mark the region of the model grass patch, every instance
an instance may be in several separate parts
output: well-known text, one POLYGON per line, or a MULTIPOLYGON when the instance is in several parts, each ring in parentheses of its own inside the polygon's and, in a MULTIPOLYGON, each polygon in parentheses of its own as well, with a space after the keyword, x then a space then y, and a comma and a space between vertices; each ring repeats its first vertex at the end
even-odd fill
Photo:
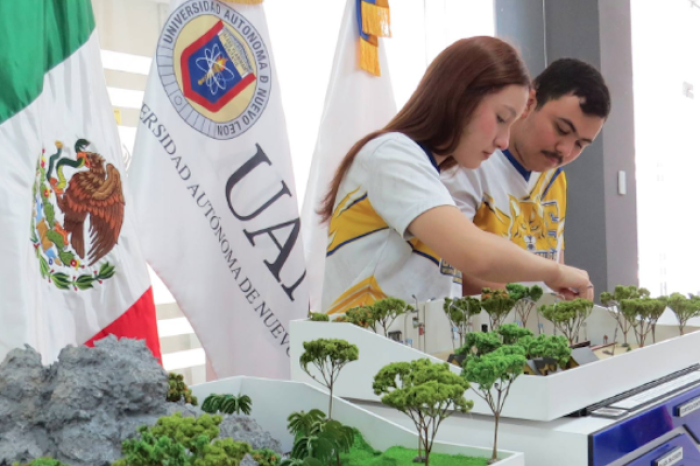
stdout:
MULTIPOLYGON (((374 449, 366 442, 360 433, 356 429, 354 443, 349 452, 341 455, 341 465, 346 466, 412 466, 416 464, 412 461, 418 456, 418 450, 401 447, 392 447, 384 452, 381 452, 374 449)), ((439 453, 432 453, 430 456, 430 464, 433 466, 486 466, 488 460, 485 458, 470 457, 462 455, 450 455, 439 453)))

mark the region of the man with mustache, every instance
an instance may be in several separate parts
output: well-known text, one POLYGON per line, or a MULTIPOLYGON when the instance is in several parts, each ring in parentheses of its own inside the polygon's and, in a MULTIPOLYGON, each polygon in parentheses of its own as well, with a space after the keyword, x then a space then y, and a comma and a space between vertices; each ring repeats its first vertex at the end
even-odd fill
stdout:
MULTIPOLYGON (((591 144, 600 132, 609 114, 611 106, 609 91, 601 74, 591 65, 576 59, 560 59, 552 63, 536 78, 524 114, 511 127, 508 150, 498 150, 494 147, 484 147, 484 157, 488 159, 476 170, 460 168, 448 170, 441 177, 453 196, 458 207, 482 229, 507 238, 524 248, 544 257, 564 263, 564 223, 566 211, 566 179, 562 167, 576 160, 587 146, 591 144)), ((464 276, 463 295, 479 294, 482 287, 503 288, 504 284, 489 283, 464 276)))

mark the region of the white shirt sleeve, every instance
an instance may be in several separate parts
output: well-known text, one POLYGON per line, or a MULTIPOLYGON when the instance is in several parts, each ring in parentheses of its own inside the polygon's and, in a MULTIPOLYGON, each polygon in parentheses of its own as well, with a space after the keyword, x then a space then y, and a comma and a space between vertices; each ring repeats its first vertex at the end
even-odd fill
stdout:
POLYGON ((446 205, 451 206, 455 205, 446 187, 441 183, 437 169, 433 166, 426 153, 414 142, 404 136, 393 136, 380 143, 373 151, 361 159, 368 176, 368 198, 375 211, 395 230, 407 240, 413 236, 407 231, 411 222, 421 214, 435 207, 446 205))
POLYGON ((480 168, 473 170, 460 167, 456 167, 441 174, 441 179, 444 185, 446 186, 456 205, 464 215, 465 215, 472 221, 482 203, 483 195, 482 171, 480 168))

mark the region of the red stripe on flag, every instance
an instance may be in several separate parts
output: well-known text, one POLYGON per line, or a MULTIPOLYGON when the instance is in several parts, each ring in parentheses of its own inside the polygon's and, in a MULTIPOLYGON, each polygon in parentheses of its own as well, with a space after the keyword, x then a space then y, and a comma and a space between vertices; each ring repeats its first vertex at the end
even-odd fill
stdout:
POLYGON ((94 346, 94 342, 112 334, 119 338, 125 337, 126 338, 145 340, 147 346, 152 352, 159 362, 161 362, 161 355, 160 344, 158 335, 156 314, 152 288, 150 286, 147 291, 124 313, 109 325, 90 339, 84 344, 91 347, 94 346))

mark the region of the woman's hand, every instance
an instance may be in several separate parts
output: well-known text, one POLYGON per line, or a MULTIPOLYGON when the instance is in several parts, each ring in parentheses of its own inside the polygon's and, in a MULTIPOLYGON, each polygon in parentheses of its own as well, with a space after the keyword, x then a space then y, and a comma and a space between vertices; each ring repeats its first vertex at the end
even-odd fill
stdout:
POLYGON ((594 288, 586 271, 569 266, 559 264, 559 272, 556 278, 552 281, 546 282, 546 285, 556 292, 562 295, 565 299, 569 300, 577 298, 581 298, 590 300, 594 300, 594 288))

